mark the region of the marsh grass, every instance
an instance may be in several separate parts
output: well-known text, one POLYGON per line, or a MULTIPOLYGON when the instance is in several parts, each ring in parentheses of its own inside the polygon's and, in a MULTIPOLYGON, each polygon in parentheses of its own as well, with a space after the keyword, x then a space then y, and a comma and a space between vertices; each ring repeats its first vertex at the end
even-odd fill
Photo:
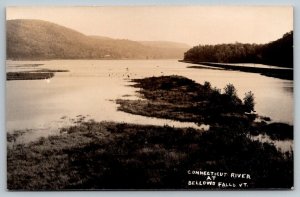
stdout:
POLYGON ((152 77, 141 79, 137 79, 131 80, 136 83, 132 86, 139 88, 138 91, 142 99, 138 100, 133 100, 119 99, 115 101, 119 105, 118 110, 120 110, 129 113, 152 117, 173 119, 181 121, 195 122, 199 124, 222 124, 222 122, 228 124, 237 120, 243 124, 248 124, 253 117, 249 115, 245 114, 245 107, 241 100, 236 95, 222 94, 217 88, 212 88, 208 81, 204 85, 198 84, 188 78, 174 75, 170 76, 152 77))
POLYGON ((136 88, 141 98, 137 100, 117 99, 115 103, 119 104, 118 110, 129 113, 151 117, 163 118, 187 122, 194 122, 198 124, 208 124, 212 127, 231 127, 242 126, 247 131, 254 135, 262 134, 266 134, 270 136, 272 140, 280 140, 293 139, 293 126, 283 123, 269 123, 265 122, 272 120, 268 117, 263 117, 253 113, 255 106, 254 95, 251 91, 245 94, 244 102, 237 95, 236 90, 233 84, 227 84, 224 88, 224 93, 222 94, 220 89, 213 88, 209 82, 206 82, 202 85, 182 76, 173 75, 169 76, 152 77, 140 79, 132 79, 135 84, 131 85, 136 88), (255 122, 255 118, 261 120, 255 122))
POLYGON ((8 149, 8 189, 13 190, 52 190, 87 189, 188 189, 187 182, 191 177, 185 172, 189 169, 196 169, 248 173, 254 178, 249 183, 249 188, 290 188, 293 183, 293 163, 291 154, 285 156, 279 152, 271 145, 250 140, 245 134, 238 129, 216 129, 203 132, 190 128, 180 129, 166 126, 161 127, 108 122, 99 122, 89 121, 64 129, 64 134, 41 139, 32 143, 18 145, 8 149))
POLYGON ((259 135, 260 134, 265 134, 269 136, 271 140, 293 140, 293 133, 294 127, 291 125, 284 123, 275 122, 267 124, 266 122, 261 122, 252 124, 250 129, 250 133, 255 136, 259 135))

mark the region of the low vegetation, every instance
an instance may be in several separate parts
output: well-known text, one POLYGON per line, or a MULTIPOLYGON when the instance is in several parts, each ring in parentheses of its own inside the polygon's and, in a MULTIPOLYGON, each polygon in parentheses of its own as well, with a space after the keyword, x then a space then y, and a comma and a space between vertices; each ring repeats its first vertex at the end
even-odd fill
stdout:
MULTIPOLYGON (((210 82, 205 82, 204 85, 198 84, 191 80, 180 76, 163 76, 161 77, 152 77, 141 79, 134 79, 135 84, 134 87, 139 88, 139 92, 142 99, 140 100, 133 100, 119 99, 116 101, 119 105, 118 109, 129 113, 153 117, 173 119, 183 121, 195 122, 199 124, 209 124, 213 126, 224 124, 236 124, 238 123, 246 125, 250 123, 255 118, 254 114, 244 113, 254 111, 254 103, 247 98, 246 106, 237 96, 235 87, 231 84, 228 84, 224 89, 223 95, 220 90, 216 88, 212 88, 210 82), (249 107, 252 103, 253 108, 249 107)), ((245 95, 251 98, 254 95, 245 95)))
POLYGON ((280 140, 293 139, 293 126, 285 123, 266 123, 272 120, 268 117, 262 117, 255 113, 255 95, 250 91, 246 93, 242 101, 237 95, 237 91, 233 84, 227 84, 224 88, 223 93, 215 87, 213 88, 210 83, 206 81, 203 85, 198 84, 191 80, 180 76, 163 76, 159 77, 152 77, 141 79, 137 79, 131 80, 136 83, 133 86, 140 89, 137 91, 140 95, 141 99, 137 100, 133 100, 119 99, 115 101, 119 104, 118 110, 139 115, 177 120, 179 121, 192 122, 199 124, 208 124, 212 127, 242 127, 252 135, 265 134, 269 135, 274 140, 280 140))
MULTIPOLYGON (((214 129, 204 132, 189 128, 185 129, 179 129, 166 126, 163 127, 106 122, 97 123, 89 120, 73 127, 62 129, 60 136, 51 136, 29 144, 20 144, 8 149, 8 187, 11 191, 15 189, 28 190, 109 189, 191 189, 187 182, 198 177, 187 174, 187 170, 219 171, 241 173, 248 173, 252 179, 247 180, 248 188, 289 188, 293 186, 293 159, 291 154, 284 155, 277 151, 275 147, 269 144, 250 140, 239 128, 230 128, 214 129)), ((224 178, 224 182, 232 182, 233 180, 224 178)), ((198 186, 192 188, 197 189, 209 188, 198 186)))
POLYGON ((261 134, 265 134, 269 136, 273 140, 293 140, 293 133, 294 127, 291 125, 284 123, 275 122, 268 124, 266 122, 262 121, 263 122, 255 123, 254 123, 250 129, 250 133, 255 136, 256 135, 261 134))

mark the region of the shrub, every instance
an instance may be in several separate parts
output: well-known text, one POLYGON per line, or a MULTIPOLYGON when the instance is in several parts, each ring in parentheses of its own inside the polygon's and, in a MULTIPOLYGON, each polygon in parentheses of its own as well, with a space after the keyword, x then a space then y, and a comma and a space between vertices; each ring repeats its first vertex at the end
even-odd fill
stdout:
POLYGON ((235 97, 237 97, 237 93, 236 89, 233 84, 230 83, 225 86, 224 91, 225 95, 227 95, 232 98, 235 97))
POLYGON ((245 110, 246 112, 250 112, 254 111, 255 102, 254 101, 254 94, 250 91, 247 93, 245 93, 245 97, 243 98, 245 110))
POLYGON ((205 81, 204 84, 204 88, 208 90, 211 89, 211 83, 207 81, 205 81))

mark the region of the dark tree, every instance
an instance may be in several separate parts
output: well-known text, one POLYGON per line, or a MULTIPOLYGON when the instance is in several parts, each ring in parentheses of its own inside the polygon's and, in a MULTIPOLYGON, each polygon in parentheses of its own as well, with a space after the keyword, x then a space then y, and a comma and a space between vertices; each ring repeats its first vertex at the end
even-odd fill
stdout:
POLYGON ((247 93, 245 93, 245 97, 243 98, 245 109, 246 112, 250 112, 254 111, 255 102, 254 101, 254 94, 250 91, 247 93))
POLYGON ((224 93, 230 97, 230 98, 237 97, 237 93, 236 89, 233 84, 230 84, 230 83, 226 85, 224 89, 224 93))

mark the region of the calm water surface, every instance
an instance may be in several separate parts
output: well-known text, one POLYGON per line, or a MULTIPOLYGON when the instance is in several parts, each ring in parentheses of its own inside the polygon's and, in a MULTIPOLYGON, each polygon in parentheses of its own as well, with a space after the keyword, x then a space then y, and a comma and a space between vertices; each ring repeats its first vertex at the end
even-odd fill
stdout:
POLYGON ((53 60, 51 61, 7 61, 7 72, 40 69, 66 69, 71 72, 66 72, 56 73, 54 78, 46 80, 35 80, 7 81, 6 85, 7 89, 6 99, 7 105, 6 109, 7 131, 10 132, 17 130, 39 131, 39 136, 47 135, 53 132, 57 132, 57 128, 72 124, 79 115, 83 115, 88 119, 135 123, 140 124, 167 125, 179 127, 198 127, 193 123, 183 123, 164 119, 152 118, 128 114, 123 112, 117 111, 117 104, 113 101, 120 98, 137 99, 135 89, 129 86, 131 84, 130 79, 166 75, 179 75, 187 77, 201 83, 208 81, 214 86, 223 90, 225 84, 232 83, 236 88, 241 99, 247 91, 253 91, 256 103, 255 107, 258 114, 270 117, 274 121, 278 121, 293 124, 293 85, 292 81, 273 78, 256 74, 234 71, 203 69, 198 69, 186 68, 194 64, 183 63, 173 60, 53 60), (45 64, 41 66, 33 67, 23 64, 45 64))

